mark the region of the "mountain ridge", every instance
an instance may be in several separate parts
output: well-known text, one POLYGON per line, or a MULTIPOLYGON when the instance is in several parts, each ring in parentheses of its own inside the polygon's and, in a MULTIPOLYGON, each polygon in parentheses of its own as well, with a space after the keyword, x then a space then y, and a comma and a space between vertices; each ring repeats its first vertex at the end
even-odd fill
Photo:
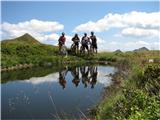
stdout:
POLYGON ((41 43, 36 39, 29 34, 27 33, 25 33, 25 34, 19 37, 11 39, 6 39, 1 41, 2 45, 4 43, 10 43, 14 44, 14 43, 18 44, 22 43, 29 44, 43 44, 41 43))
POLYGON ((140 52, 149 51, 149 49, 145 47, 143 47, 133 50, 133 52, 140 52))

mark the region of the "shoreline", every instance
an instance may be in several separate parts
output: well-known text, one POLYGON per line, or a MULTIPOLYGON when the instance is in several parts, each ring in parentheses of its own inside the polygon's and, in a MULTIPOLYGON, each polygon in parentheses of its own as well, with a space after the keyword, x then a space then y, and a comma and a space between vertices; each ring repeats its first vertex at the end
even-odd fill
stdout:
MULTIPOLYGON (((28 64, 24 63, 26 64, 18 64, 14 66, 1 68, 1 72, 4 72, 17 70, 31 68, 37 66, 45 67, 46 66, 51 66, 56 65, 58 64, 54 62, 44 62, 43 65, 31 64, 33 63, 28 64)), ((92 60, 94 61, 90 61, 86 60, 88 61, 69 61, 57 63, 59 64, 63 64, 61 65, 66 64, 78 63, 79 64, 84 63, 88 64, 86 63, 96 64, 111 65, 111 62, 107 61, 96 61, 92 60)))
POLYGON ((16 70, 22 69, 31 68, 36 65, 32 64, 18 64, 14 66, 1 68, 1 72, 11 71, 16 70))

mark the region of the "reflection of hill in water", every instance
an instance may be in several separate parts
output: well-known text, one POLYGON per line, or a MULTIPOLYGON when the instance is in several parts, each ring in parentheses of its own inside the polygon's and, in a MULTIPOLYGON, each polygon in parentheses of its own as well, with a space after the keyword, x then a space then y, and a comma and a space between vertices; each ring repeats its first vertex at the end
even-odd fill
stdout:
POLYGON ((108 86, 112 84, 112 81, 110 76, 107 76, 105 75, 114 74, 116 69, 113 67, 106 67, 98 66, 100 67, 94 66, 84 66, 80 67, 68 67, 67 69, 61 68, 63 67, 40 68, 36 68, 25 70, 9 72, 6 72, 2 73, 2 82, 4 83, 8 81, 20 80, 24 80, 19 82, 23 82, 30 83, 36 85, 44 83, 51 83, 56 82, 63 86, 63 90, 66 87, 65 84, 72 81, 73 84, 75 84, 75 87, 79 87, 77 86, 82 83, 82 84, 86 85, 83 87, 88 87, 86 86, 91 85, 91 88, 94 88, 95 84, 98 83, 103 85, 107 87, 108 86), (72 76, 68 77, 66 77, 70 74, 72 76))
POLYGON ((57 70, 61 68, 57 67, 34 67, 36 68, 26 69, 18 70, 14 71, 2 72, 1 75, 1 82, 4 83, 9 82, 7 81, 21 80, 30 79, 32 77, 40 77, 45 76, 51 73, 53 73, 59 71, 57 70))

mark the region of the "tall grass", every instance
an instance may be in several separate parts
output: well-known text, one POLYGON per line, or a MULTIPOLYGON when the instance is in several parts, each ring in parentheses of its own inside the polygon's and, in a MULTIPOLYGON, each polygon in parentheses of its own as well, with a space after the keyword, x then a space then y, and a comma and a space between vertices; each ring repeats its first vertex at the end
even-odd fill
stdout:
MULTIPOLYGON (((100 110, 97 113, 97 119, 113 119, 122 120, 127 119, 131 120, 148 119, 159 119, 160 117, 159 112, 160 114, 160 103, 158 97, 159 99, 160 93, 160 67, 159 62, 160 58, 159 53, 158 51, 149 51, 151 52, 131 53, 127 53, 119 55, 116 56, 116 64, 120 71, 121 71, 116 79, 116 80, 121 81, 118 83, 120 83, 119 87, 114 86, 115 89, 109 88, 110 90, 109 91, 111 95, 108 95, 107 88, 106 93, 106 97, 103 102, 99 105, 100 110), (148 63, 148 59, 152 59, 156 62, 152 63, 148 63)), ((103 53, 102 57, 106 56, 103 54, 109 54, 107 53, 103 53)))

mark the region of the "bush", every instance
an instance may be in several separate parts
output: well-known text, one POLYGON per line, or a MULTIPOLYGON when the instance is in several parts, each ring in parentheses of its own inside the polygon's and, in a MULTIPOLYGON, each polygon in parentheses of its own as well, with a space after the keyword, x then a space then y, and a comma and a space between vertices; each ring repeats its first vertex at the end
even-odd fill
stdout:
POLYGON ((139 77, 139 80, 137 82, 137 86, 141 89, 143 89, 151 95, 154 94, 152 95, 157 95, 160 91, 160 65, 158 64, 152 64, 148 66, 147 66, 144 71, 143 74, 143 76, 139 77))
POLYGON ((132 81, 136 81, 136 89, 130 87, 126 87, 123 92, 123 97, 116 102, 113 108, 113 116, 112 114, 113 119, 121 120, 124 119, 134 120, 145 119, 143 120, 150 119, 155 120, 160 119, 160 78, 160 66, 157 64, 154 64, 147 66, 144 71, 142 71, 140 70, 135 72, 132 77, 132 81))
POLYGON ((145 119, 143 120, 150 119, 156 120, 160 117, 159 112, 160 114, 160 102, 156 96, 151 97, 147 95, 144 91, 140 90, 135 90, 129 89, 124 91, 124 98, 118 101, 113 109, 113 119, 121 120, 124 119, 135 119, 133 120, 145 119))

